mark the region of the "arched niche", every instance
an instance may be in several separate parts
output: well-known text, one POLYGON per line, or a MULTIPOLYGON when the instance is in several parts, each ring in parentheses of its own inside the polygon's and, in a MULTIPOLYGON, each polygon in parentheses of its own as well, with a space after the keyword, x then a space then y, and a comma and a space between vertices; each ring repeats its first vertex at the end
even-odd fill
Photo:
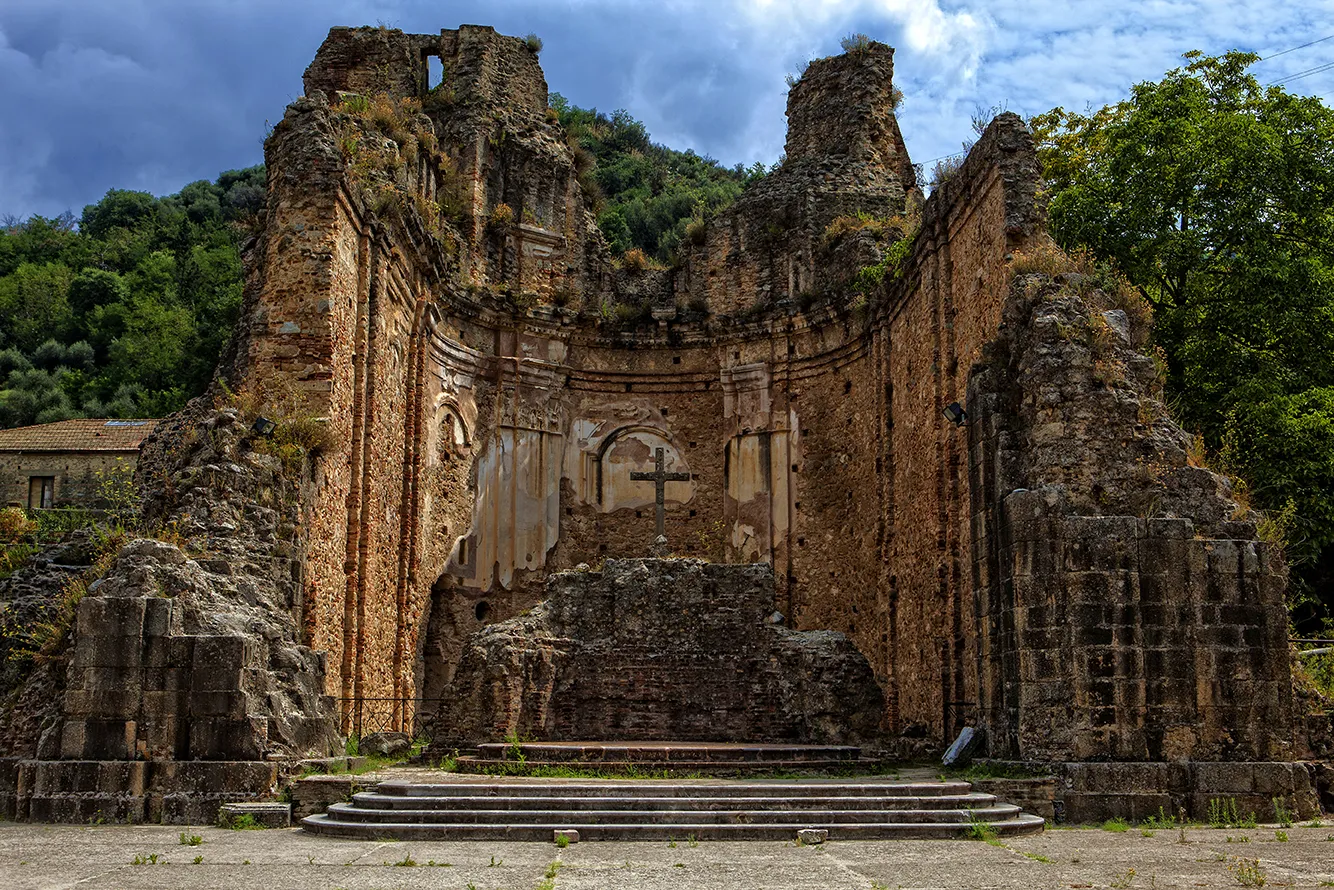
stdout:
POLYGON ((471 433, 460 406, 454 399, 442 395, 437 401, 434 412, 434 421, 430 431, 432 439, 429 452, 432 462, 445 462, 457 456, 470 453, 472 445, 471 433))
MULTIPOLYGON (((632 472, 651 472, 656 468, 655 453, 659 447, 664 450, 664 471, 689 473, 690 469, 684 456, 677 449, 666 432, 651 426, 633 425, 618 428, 604 438, 597 452, 595 469, 596 481, 595 497, 597 508, 602 512, 610 512, 618 509, 651 506, 657 501, 654 483, 631 481, 632 472)), ((694 498, 694 482, 667 482, 663 496, 667 503, 688 503, 694 498)))
POLYGON ((468 636, 513 611, 508 600, 500 602, 475 590, 464 588, 457 579, 446 572, 432 585, 430 600, 426 607, 425 630, 419 636, 416 668, 417 688, 423 703, 422 713, 435 713, 461 660, 464 644, 468 636))

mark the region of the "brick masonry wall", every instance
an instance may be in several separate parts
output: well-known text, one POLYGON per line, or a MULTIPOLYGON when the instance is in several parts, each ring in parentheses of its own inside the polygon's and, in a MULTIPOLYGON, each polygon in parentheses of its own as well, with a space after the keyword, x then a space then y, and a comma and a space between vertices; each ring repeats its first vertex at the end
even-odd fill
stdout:
MULTIPOLYGON (((902 213, 915 188, 890 105, 893 54, 887 48, 821 61, 792 93, 790 162, 714 220, 679 272, 635 279, 615 272, 578 192, 568 152, 540 114, 546 86, 530 53, 517 42, 484 29, 429 36, 335 32, 308 74, 309 89, 424 89, 416 74, 385 84, 361 84, 354 68, 371 59, 439 53, 454 74, 455 104, 430 113, 471 197, 470 213, 437 249, 406 218, 370 212, 344 184, 326 109, 318 96, 296 102, 270 144, 271 218, 249 353, 253 379, 270 372, 296 378, 328 415, 336 446, 321 456, 306 494, 315 506, 306 570, 305 624, 316 647, 330 654, 326 689, 348 697, 405 698, 444 690, 458 668, 468 634, 531 608, 551 570, 644 553, 653 533, 652 487, 627 480, 663 447, 669 468, 694 475, 667 488, 667 530, 676 553, 774 566, 776 606, 795 627, 844 630, 868 658, 885 694, 884 728, 944 739, 966 722, 999 720, 998 696, 1020 687, 1033 696, 1075 677, 1071 664, 1045 664, 1043 677, 1018 679, 1018 647, 982 555, 992 546, 991 482, 976 475, 970 433, 947 424, 940 410, 952 401, 968 402, 969 372, 999 340, 1010 291, 1009 256, 1040 236, 1032 139, 1013 114, 994 121, 959 172, 927 201, 910 261, 863 307, 814 272, 825 225, 840 212, 902 213), (663 312, 656 326, 607 326, 591 308, 634 292, 663 312), (484 219, 501 200, 539 220, 532 231, 491 232, 484 219), (852 96, 846 144, 829 144, 824 114, 842 115, 839 96, 852 96), (833 299, 800 308, 797 297, 815 287, 834 287, 833 299), (527 310, 504 301, 507 286, 536 295, 527 310), (678 308, 703 300, 716 315, 700 322, 678 308)), ((996 724, 1019 750, 1061 754, 1047 727, 1024 733, 996 724)), ((1087 732, 1079 756, 1129 751, 1087 732)), ((1252 679, 1277 697, 1284 678, 1256 666, 1252 679)), ((1185 689, 1160 684, 1156 699, 1173 708, 1185 689)), ((1090 441, 1090 466, 1117 459, 1090 441)), ((404 708, 391 717, 407 728, 415 716, 404 708)))

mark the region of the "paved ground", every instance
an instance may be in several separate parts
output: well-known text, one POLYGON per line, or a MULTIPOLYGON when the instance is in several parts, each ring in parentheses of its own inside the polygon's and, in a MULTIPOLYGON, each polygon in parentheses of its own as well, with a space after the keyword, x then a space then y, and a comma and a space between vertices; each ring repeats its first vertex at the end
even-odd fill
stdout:
POLYGON ((1321 826, 1298 825, 1286 830, 1288 841, 1280 842, 1273 827, 1248 830, 1191 829, 1159 831, 1147 837, 1136 827, 1120 834, 1096 829, 1053 830, 993 846, 979 841, 832 842, 817 848, 770 842, 583 843, 560 849, 553 844, 487 843, 389 843, 328 840, 293 830, 233 831, 207 827, 185 829, 203 840, 197 847, 180 844, 180 826, 67 826, 0 823, 0 889, 27 888, 207 888, 279 890, 314 888, 444 888, 451 890, 683 890, 700 887, 724 890, 875 890, 895 888, 1215 888, 1254 886, 1322 887, 1334 885, 1334 823, 1321 826), (1238 868, 1243 856, 1251 872, 1238 868))

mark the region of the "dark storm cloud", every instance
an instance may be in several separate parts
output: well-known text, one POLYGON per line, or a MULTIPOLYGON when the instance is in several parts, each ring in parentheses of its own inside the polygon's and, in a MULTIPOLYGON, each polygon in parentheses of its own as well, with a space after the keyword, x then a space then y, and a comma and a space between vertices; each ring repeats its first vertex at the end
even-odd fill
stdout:
MULTIPOLYGON (((81 208, 114 186, 167 194, 190 181, 261 161, 265 121, 275 121, 301 89, 300 75, 331 25, 385 24, 420 33, 477 22, 510 34, 538 33, 547 44, 541 58, 550 86, 578 104, 608 111, 623 107, 645 122, 655 140, 712 156, 727 164, 773 161, 783 148, 785 89, 783 79, 807 59, 838 51, 839 37, 856 30, 897 46, 896 79, 908 97, 900 117, 911 154, 920 161, 957 150, 974 109, 1003 103, 1022 114, 1117 101, 1132 82, 1159 77, 1186 49, 1276 51, 1334 31, 1320 15, 1328 0, 1297 0, 1277 8, 1239 0, 1162 0, 1139 4, 1115 0, 993 0, 987 3, 938 0, 490 0, 377 2, 284 0, 3 0, 0 4, 0 92, 7 101, 6 123, 0 129, 0 213, 49 215, 81 208)), ((1307 50, 1282 57, 1256 73, 1266 80, 1316 64, 1307 50)), ((1293 83, 1292 88, 1328 96, 1334 73, 1293 83)))

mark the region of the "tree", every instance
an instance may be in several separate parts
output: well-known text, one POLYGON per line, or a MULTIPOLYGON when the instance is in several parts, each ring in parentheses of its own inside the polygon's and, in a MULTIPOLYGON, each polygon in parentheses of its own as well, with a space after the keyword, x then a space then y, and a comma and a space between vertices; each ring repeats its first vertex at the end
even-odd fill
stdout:
MULTIPOLYGON (((1128 100, 1081 116, 1058 109, 1032 120, 1044 169, 1053 236, 1065 247, 1083 246, 1120 267, 1155 307, 1155 342, 1167 355, 1168 387, 1180 419, 1201 432, 1224 466, 1248 482, 1257 504, 1284 518, 1299 589, 1312 578, 1299 574, 1334 547, 1334 380, 1334 170, 1334 113, 1317 99, 1261 86, 1248 69, 1257 56, 1236 51, 1217 58, 1189 52, 1186 66, 1169 72, 1161 81, 1135 85, 1128 100)), ((1325 609, 1334 606, 1334 592, 1326 592, 1325 609)))

